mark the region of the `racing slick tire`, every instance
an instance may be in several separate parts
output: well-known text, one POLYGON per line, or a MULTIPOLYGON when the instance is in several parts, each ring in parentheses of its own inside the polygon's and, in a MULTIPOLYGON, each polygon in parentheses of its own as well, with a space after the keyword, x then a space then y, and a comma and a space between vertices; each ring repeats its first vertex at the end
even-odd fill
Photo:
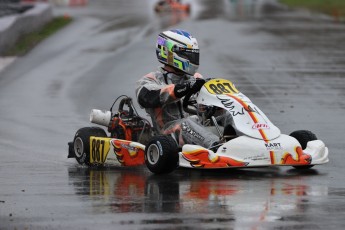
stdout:
POLYGON ((152 173, 157 174, 166 174, 170 173, 175 170, 178 166, 179 155, 178 154, 178 147, 176 141, 170 136, 160 135, 152 138, 148 144, 145 149, 145 163, 147 167, 152 173))
MULTIPOLYGON (((291 133, 290 136, 294 137, 300 143, 303 150, 307 147, 307 143, 310 141, 315 140, 317 140, 317 138, 315 134, 310 131, 306 130, 298 130, 291 133)), ((315 165, 305 165, 301 166, 292 166, 296 169, 308 169, 313 167, 315 165)))
POLYGON ((82 165, 84 164, 90 166, 90 136, 105 137, 107 137, 106 133, 102 128, 96 127, 86 127, 79 129, 76 133, 73 142, 73 148, 75 157, 78 163, 82 165))

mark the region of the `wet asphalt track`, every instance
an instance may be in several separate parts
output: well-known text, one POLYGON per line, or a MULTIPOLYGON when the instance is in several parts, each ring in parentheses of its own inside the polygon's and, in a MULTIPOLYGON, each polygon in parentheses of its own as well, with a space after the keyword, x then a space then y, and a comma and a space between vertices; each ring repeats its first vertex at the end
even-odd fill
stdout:
POLYGON ((302 11, 291 11, 260 0, 219 0, 215 3, 207 0, 192 1, 194 5, 190 16, 173 14, 165 16, 153 14, 152 8, 153 1, 90 0, 89 8, 56 8, 55 13, 69 13, 76 17, 74 23, 42 43, 28 55, 19 59, 0 75, 0 229, 223 229, 343 229, 345 225, 343 218, 345 213, 344 153, 345 71, 345 23, 337 23, 334 19, 302 11), (153 176, 145 167, 132 168, 89 169, 78 166, 73 159, 67 159, 67 145, 78 128, 89 125, 88 118, 91 108, 108 109, 115 98, 123 93, 134 97, 134 84, 137 79, 158 66, 154 52, 154 41, 157 33, 171 26, 189 30, 198 38, 201 49, 201 63, 200 72, 207 77, 224 77, 233 80, 239 89, 252 99, 285 134, 300 129, 311 129, 330 149, 330 163, 304 171, 297 171, 290 168, 266 168, 246 170, 210 171, 178 170, 170 175, 162 177, 153 176))

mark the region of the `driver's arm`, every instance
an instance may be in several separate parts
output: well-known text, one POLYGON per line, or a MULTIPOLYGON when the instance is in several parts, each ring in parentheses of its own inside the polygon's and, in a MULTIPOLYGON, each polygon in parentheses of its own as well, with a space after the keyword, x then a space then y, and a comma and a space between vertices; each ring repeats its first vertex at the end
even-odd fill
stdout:
POLYGON ((138 81, 138 86, 136 92, 138 103, 144 108, 154 108, 161 107, 162 105, 171 103, 176 101, 185 96, 188 92, 195 93, 199 91, 202 86, 206 81, 200 78, 196 78, 195 81, 191 82, 188 81, 182 84, 163 84, 156 79, 153 73, 150 73, 138 81))
MULTIPOLYGON (((171 84, 167 85, 160 82, 156 79, 153 73, 151 73, 146 75, 137 82, 138 85, 136 91, 137 100, 140 105, 144 108, 155 108, 160 107, 165 104, 169 104, 170 103, 175 102, 185 95, 185 94, 177 92, 177 89, 182 88, 177 85, 171 84)), ((187 88, 184 90, 187 91, 187 88)))

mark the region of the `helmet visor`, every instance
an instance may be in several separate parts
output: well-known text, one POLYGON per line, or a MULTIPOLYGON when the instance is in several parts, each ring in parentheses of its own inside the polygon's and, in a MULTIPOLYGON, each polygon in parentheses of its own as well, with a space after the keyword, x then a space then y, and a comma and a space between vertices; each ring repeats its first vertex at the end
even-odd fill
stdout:
POLYGON ((175 47, 174 50, 175 53, 179 56, 188 60, 192 63, 196 65, 199 65, 199 49, 193 49, 181 47, 175 47))

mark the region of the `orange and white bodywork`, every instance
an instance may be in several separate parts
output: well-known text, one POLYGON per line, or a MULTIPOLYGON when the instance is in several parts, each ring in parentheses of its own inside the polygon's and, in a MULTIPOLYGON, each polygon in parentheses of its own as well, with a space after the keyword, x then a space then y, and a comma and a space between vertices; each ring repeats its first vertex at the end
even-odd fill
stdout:
POLYGON ((90 136, 90 164, 95 165, 99 164, 100 165, 107 163, 114 165, 123 166, 136 166, 145 164, 144 156, 145 146, 137 142, 118 139, 106 137, 98 137, 90 136))
POLYGON ((244 167, 279 166, 291 166, 314 165, 328 163, 328 149, 322 141, 318 140, 308 142, 307 148, 303 151, 297 139, 287 135, 282 134, 274 140, 269 142, 245 136, 238 137, 227 142, 220 146, 216 152, 204 148, 196 145, 184 145, 181 152, 179 154, 179 164, 182 167, 197 168, 233 168, 244 167))
POLYGON ((232 82, 224 79, 212 79, 206 83, 200 91, 197 100, 198 105, 211 106, 215 106, 223 109, 231 115, 236 132, 242 134, 238 137, 226 142, 218 148, 216 152, 194 145, 184 145, 180 154, 180 166, 187 167, 210 168, 246 167, 281 165, 287 165, 294 166, 324 164, 328 162, 328 149, 321 140, 308 141, 307 148, 303 150, 299 142, 294 137, 282 134, 280 131, 256 105, 252 103, 250 99, 236 89, 232 82))

